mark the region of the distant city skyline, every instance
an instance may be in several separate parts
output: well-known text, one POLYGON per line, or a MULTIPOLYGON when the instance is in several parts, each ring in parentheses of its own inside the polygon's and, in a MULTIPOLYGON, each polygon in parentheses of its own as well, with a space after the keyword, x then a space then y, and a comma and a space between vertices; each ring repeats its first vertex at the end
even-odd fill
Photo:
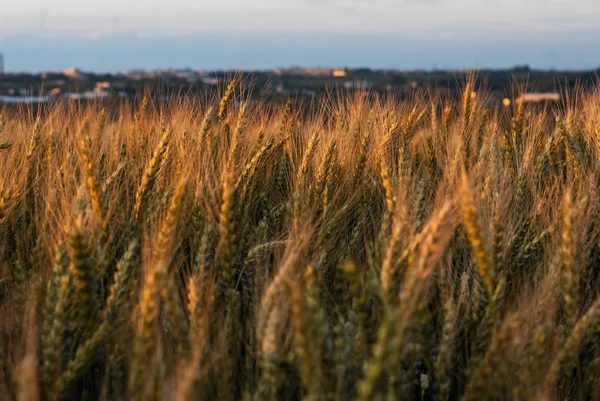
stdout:
POLYGON ((591 69, 600 67, 600 57, 596 50, 600 42, 600 2, 596 0, 372 0, 229 0, 225 2, 210 0, 101 0, 0 0, 0 53, 4 53, 6 72, 28 71, 35 72, 73 67, 98 72, 114 72, 134 69, 179 68, 212 69, 216 68, 267 69, 280 66, 338 66, 409 69, 505 68, 519 63, 545 69, 591 69))

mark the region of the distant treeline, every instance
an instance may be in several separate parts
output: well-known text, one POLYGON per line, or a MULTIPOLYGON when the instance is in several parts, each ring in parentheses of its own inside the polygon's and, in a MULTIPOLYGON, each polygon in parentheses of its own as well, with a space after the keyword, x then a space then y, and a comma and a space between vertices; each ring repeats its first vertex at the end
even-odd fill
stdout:
POLYGON ((516 84, 522 91, 537 92, 552 92, 561 89, 571 89, 577 86, 586 88, 594 85, 600 75, 600 70, 576 71, 534 70, 525 65, 510 69, 502 70, 456 71, 407 71, 359 69, 344 69, 345 76, 316 75, 302 69, 276 71, 235 71, 223 70, 200 73, 192 70, 174 70, 146 73, 112 74, 79 73, 75 76, 60 72, 39 74, 20 73, 0 75, 0 95, 33 95, 53 93, 57 95, 72 92, 98 91, 98 83, 104 84, 101 91, 113 97, 139 97, 150 88, 155 88, 154 92, 187 95, 207 94, 223 88, 234 75, 240 76, 243 82, 249 83, 247 89, 249 96, 261 94, 309 96, 328 91, 348 92, 367 89, 376 92, 395 92, 401 96, 411 93, 416 89, 433 88, 460 96, 466 78, 473 75, 483 88, 499 95, 509 94, 516 84))

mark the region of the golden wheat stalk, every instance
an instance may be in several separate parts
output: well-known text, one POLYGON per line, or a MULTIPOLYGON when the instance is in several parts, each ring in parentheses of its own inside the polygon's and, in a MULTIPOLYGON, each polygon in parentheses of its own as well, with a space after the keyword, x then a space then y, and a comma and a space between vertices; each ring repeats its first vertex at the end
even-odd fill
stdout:
POLYGON ((139 221, 144 205, 144 203, 149 193, 152 189, 156 180, 160 167, 166 154, 170 136, 170 132, 168 130, 164 130, 152 157, 149 161, 145 168, 140 185, 138 187, 135 197, 134 213, 135 221, 139 221))
POLYGON ((234 94, 235 88, 238 84, 238 80, 239 79, 235 78, 230 81, 222 98, 220 104, 218 114, 217 114, 219 121, 223 121, 226 119, 229 107, 234 94))
POLYGON ((462 211, 464 223, 473 252, 475 265, 478 273, 484 281, 488 297, 491 298, 495 291, 493 263, 493 258, 490 257, 489 247, 482 231, 481 219, 477 210, 473 194, 466 173, 463 168, 461 180, 460 205, 462 211))
POLYGON ((89 133, 89 126, 84 124, 79 133, 79 152, 85 168, 86 180, 86 185, 93 208, 99 223, 102 230, 106 230, 105 210, 104 210, 102 194, 99 185, 98 178, 92 158, 91 143, 91 139, 89 133))

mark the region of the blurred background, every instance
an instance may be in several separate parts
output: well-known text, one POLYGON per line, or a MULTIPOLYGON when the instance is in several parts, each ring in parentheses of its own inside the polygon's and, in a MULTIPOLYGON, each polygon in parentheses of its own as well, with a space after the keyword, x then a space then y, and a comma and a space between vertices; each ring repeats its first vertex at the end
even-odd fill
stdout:
POLYGON ((574 75, 538 74, 536 81, 543 82, 539 90, 549 90, 556 81, 566 78, 590 80, 600 66, 600 2, 593 0, 256 0, 201 1, 185 0, 0 0, 0 74, 4 74, 0 88, 0 96, 38 93, 43 79, 46 91, 64 92, 71 90, 102 91, 110 87, 124 92, 130 80, 167 79, 177 88, 200 82, 204 85, 218 84, 220 72, 233 69, 258 72, 258 78, 281 92, 292 91, 308 94, 321 87, 322 81, 338 83, 352 88, 409 89, 424 83, 449 81, 442 72, 466 69, 488 70, 492 87, 503 87, 510 76, 542 71, 580 72, 574 75), (13 84, 6 82, 11 74, 13 84))

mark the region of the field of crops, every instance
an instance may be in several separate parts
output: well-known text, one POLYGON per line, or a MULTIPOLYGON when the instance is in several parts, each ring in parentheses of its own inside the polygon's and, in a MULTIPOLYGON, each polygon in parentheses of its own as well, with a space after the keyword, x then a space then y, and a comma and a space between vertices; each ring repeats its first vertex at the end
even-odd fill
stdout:
POLYGON ((454 100, 423 92, 401 101, 365 93, 320 99, 308 105, 292 99, 282 106, 267 99, 250 101, 237 78, 210 100, 187 99, 166 104, 146 100, 103 108, 102 104, 67 102, 1 110, 0 129, 0 400, 466 400, 600 400, 600 91, 566 93, 560 105, 487 106, 486 95, 472 77, 465 80, 463 98, 454 100))

